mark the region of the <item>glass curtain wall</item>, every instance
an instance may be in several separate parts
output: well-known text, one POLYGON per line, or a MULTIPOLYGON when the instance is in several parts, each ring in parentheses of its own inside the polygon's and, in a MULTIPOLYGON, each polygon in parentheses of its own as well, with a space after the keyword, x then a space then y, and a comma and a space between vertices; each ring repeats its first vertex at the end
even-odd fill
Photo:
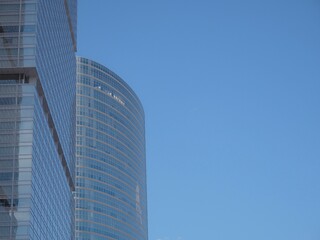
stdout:
POLYGON ((76 30, 77 0, 0 0, 0 239, 39 240, 47 239, 54 240, 74 239, 74 200, 73 196, 75 168, 75 102, 76 80, 76 61, 75 57, 76 43, 76 30))
POLYGON ((76 240, 92 239, 147 240, 147 212, 146 177, 145 143, 144 114, 142 106, 137 96, 132 90, 122 79, 105 67, 93 61, 83 58, 77 58, 76 139, 76 240))

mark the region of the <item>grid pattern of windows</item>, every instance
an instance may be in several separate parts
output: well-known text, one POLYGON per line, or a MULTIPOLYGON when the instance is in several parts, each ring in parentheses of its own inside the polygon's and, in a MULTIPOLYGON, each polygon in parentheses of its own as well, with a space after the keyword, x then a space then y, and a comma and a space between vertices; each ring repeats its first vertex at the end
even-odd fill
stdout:
POLYGON ((46 115, 37 93, 35 85, 31 84, 7 84, 3 79, 0 83, 0 239, 18 239, 33 240, 52 239, 59 240, 72 238, 73 221, 72 220, 74 202, 56 147, 49 128, 46 115))
POLYGON ((0 239, 27 239, 30 223, 31 188, 32 156, 33 122, 34 108, 33 102, 34 98, 34 88, 26 85, 0 85, 0 239))
MULTIPOLYGON (((37 32, 36 39, 37 43, 36 50, 36 67, 51 114, 58 134, 62 149, 66 158, 67 165, 73 179, 75 170, 74 158, 75 152, 74 144, 75 118, 75 100, 76 66, 76 61, 71 32, 65 7, 65 0, 56 0, 52 1, 44 0, 37 0, 37 32)), ((76 8, 71 11, 76 11, 76 8)))
POLYGON ((74 234, 74 202, 72 193, 74 189, 75 161, 75 106, 76 61, 74 52, 76 48, 76 11, 77 0, 0 0, 0 239, 36 239, 72 239, 74 234))
POLYGON ((48 125, 45 113, 38 98, 35 98, 34 110, 34 125, 33 138, 32 161, 32 166, 31 185, 32 189, 31 202, 31 215, 32 223, 29 233, 30 235, 28 239, 34 239, 39 240, 48 239, 53 240, 72 239, 73 233, 73 217, 74 213, 73 209, 74 205, 72 193, 66 180, 65 173, 60 161, 59 155, 56 149, 55 143, 50 132, 51 130, 48 125))
POLYGON ((75 168, 74 161, 75 150, 74 145, 74 132, 75 112, 74 108, 76 73, 75 47, 76 29, 76 22, 77 12, 76 10, 77 0, 57 0, 53 1, 43 0, 0 0, 0 72, 4 69, 10 69, 10 71, 20 68, 34 68, 41 82, 50 111, 56 128, 66 160, 69 171, 74 179, 75 168))
POLYGON ((23 1, 19 0, 13 0, 9 1, 2 1, 0 4, 0 68, 21 67, 30 67, 35 65, 35 41, 36 19, 36 0, 23 1))
POLYGON ((147 240, 147 234, 146 169, 144 127, 144 114, 142 106, 138 98, 128 85, 120 78, 102 65, 84 58, 78 58, 77 61, 76 136, 76 240, 98 239, 139 240, 147 240))

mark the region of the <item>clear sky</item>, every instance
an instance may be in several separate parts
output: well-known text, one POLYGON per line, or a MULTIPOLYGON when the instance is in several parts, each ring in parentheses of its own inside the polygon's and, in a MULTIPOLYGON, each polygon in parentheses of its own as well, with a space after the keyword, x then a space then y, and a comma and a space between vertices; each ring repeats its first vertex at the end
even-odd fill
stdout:
POLYGON ((78 55, 100 62, 121 76, 138 94, 144 106, 146 118, 149 224, 149 240, 320 240, 320 0, 98 0, 79 0, 78 55))

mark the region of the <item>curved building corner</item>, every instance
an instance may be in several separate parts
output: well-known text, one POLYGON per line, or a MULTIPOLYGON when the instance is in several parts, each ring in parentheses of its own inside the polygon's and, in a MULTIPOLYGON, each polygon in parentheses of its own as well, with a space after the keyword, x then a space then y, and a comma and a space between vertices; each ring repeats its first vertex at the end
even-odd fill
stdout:
POLYGON ((145 148, 145 133, 143 108, 138 98, 131 88, 118 76, 107 68, 93 61, 78 56, 77 61, 76 127, 76 181, 75 238, 79 240, 90 239, 148 240, 147 221, 146 165, 145 148))

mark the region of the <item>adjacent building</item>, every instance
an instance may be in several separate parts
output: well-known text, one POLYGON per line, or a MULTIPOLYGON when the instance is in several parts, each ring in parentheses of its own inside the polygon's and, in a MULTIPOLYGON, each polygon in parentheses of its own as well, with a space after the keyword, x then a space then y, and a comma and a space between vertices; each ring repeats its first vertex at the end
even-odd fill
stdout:
POLYGON ((148 240, 147 221, 146 169, 144 114, 142 105, 134 92, 120 77, 105 67, 93 61, 75 56, 77 45, 77 0, 0 0, 0 240, 72 240, 112 239, 123 240, 148 240))
POLYGON ((138 98, 131 88, 118 76, 107 68, 93 61, 78 57, 77 63, 76 125, 76 207, 75 212, 76 240, 83 240, 91 239, 144 240, 148 239, 147 226, 146 166, 145 151, 144 111, 138 98))
POLYGON ((75 127, 75 98, 76 64, 75 54, 76 48, 76 0, 0 0, 0 239, 12 240, 17 239, 54 240, 73 239, 74 217, 74 201, 75 149, 74 145, 75 127))

